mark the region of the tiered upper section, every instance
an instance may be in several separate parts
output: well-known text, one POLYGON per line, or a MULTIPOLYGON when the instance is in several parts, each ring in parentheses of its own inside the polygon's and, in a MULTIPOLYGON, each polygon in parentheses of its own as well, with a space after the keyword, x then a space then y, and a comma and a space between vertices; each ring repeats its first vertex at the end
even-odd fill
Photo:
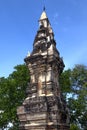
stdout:
POLYGON ((52 57, 54 58, 51 60, 56 59, 57 65, 58 63, 58 68, 59 68, 58 70, 62 72, 63 68, 64 68, 64 64, 62 60, 62 58, 60 58, 60 55, 56 47, 56 43, 54 39, 54 34, 50 23, 46 13, 44 9, 40 17, 39 22, 39 28, 35 37, 33 45, 33 50, 31 54, 29 55, 28 56, 25 60, 26 63, 28 60, 28 63, 33 59, 38 56, 40 59, 40 56, 44 57, 42 58, 47 60, 44 61, 48 60, 48 58, 52 57))
POLYGON ((37 49, 38 50, 37 53, 40 51, 44 52, 43 51, 42 47, 43 48, 46 49, 47 46, 49 42, 53 43, 55 45, 56 44, 54 40, 54 34, 49 21, 45 11, 43 11, 39 20, 39 28, 36 35, 33 46, 34 48, 35 53, 37 49))
POLYGON ((49 21, 45 11, 43 11, 40 18, 39 23, 40 27, 48 28, 48 31, 50 35, 54 33, 53 32, 49 21))
MULTIPOLYGON (((64 65, 62 58, 61 58, 59 53, 56 47, 56 43, 54 39, 54 34, 49 21, 45 11, 43 11, 40 18, 39 23, 39 28, 35 37, 35 39, 33 45, 33 49, 32 53, 25 58, 25 62, 26 62, 28 67, 30 71, 31 79, 31 86, 39 86, 35 88, 31 87, 33 89, 32 91, 33 94, 31 95, 39 95, 41 96, 43 94, 51 94, 56 93, 57 96, 59 92, 59 84, 58 82, 59 74, 63 71, 64 65), (54 92, 53 90, 54 88, 54 92)), ((30 91, 32 90, 28 90, 30 91)))

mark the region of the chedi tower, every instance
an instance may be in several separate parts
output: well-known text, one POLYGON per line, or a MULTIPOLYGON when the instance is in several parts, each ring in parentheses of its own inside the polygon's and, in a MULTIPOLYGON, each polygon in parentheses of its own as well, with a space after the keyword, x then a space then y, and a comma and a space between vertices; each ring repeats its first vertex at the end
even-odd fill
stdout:
POLYGON ((20 124, 19 129, 22 130, 69 130, 69 116, 68 109, 61 93, 58 78, 59 80, 59 76, 62 72, 64 67, 64 64, 62 58, 60 58, 60 55, 56 47, 56 43, 54 39, 54 34, 52 29, 48 18, 46 14, 45 10, 44 10, 41 15, 39 22, 39 28, 35 37, 35 39, 33 45, 33 49, 32 53, 25 58, 26 65, 28 66, 30 72, 31 80, 29 85, 26 91, 27 97, 24 101, 22 106, 21 106, 17 109, 17 113, 20 121, 20 124))

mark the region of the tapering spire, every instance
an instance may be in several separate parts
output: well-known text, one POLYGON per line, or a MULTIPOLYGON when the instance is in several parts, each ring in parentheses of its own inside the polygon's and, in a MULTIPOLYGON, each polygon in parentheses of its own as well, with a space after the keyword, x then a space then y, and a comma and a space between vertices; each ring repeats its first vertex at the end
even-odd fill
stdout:
POLYGON ((46 11, 45 5, 43 8, 43 11, 41 15, 40 20, 47 19, 47 15, 45 9, 46 11))
POLYGON ((42 26, 46 28, 48 28, 49 34, 52 34, 52 39, 54 35, 53 33, 53 29, 52 31, 51 25, 48 18, 45 10, 45 6, 44 5, 43 11, 40 17, 39 22, 40 28, 42 26))

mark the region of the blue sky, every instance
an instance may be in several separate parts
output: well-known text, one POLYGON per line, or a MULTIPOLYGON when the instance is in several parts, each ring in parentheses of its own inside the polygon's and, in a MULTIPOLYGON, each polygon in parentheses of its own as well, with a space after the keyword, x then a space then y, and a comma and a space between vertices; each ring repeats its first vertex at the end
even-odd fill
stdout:
POLYGON ((87 0, 0 0, 0 77, 4 76, 7 77, 13 71, 13 67, 19 64, 21 64, 25 62, 23 60, 26 56, 28 51, 32 52, 32 47, 34 39, 35 36, 38 29, 38 21, 43 10, 43 7, 45 3, 47 15, 49 19, 55 35, 55 39, 57 43, 57 49, 59 50, 61 57, 63 57, 65 65, 66 65, 66 69, 74 67, 75 64, 82 64, 87 65, 87 0))

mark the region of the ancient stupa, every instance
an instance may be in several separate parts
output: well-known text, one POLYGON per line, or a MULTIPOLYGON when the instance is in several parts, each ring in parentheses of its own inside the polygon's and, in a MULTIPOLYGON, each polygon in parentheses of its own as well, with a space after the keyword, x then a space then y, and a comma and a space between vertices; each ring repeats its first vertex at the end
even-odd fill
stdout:
POLYGON ((24 59, 29 69, 31 78, 30 82, 26 91, 26 98, 23 103, 22 106, 18 107, 17 112, 20 122, 19 130, 69 130, 69 114, 67 106, 65 101, 60 90, 59 80, 59 76, 62 72, 64 67, 64 64, 59 52, 56 47, 56 43, 54 38, 54 34, 50 23, 45 10, 44 9, 39 20, 39 28, 35 37, 35 39, 33 45, 33 50, 31 54, 27 54, 29 55, 24 59))

